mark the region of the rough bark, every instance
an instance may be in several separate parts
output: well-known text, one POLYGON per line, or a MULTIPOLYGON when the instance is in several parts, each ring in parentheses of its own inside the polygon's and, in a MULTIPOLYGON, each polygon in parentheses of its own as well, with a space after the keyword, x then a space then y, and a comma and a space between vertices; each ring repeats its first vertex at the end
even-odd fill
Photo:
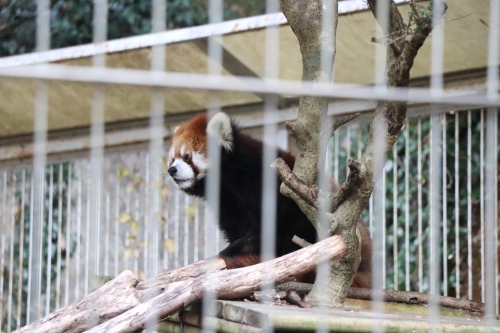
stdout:
POLYGON ((53 313, 32 324, 22 328, 15 332, 58 332, 73 333, 86 331, 95 332, 137 332, 162 320, 174 313, 201 299, 205 290, 217 293, 220 299, 231 299, 246 296, 261 286, 274 282, 281 283, 293 280, 293 276, 310 271, 321 261, 337 259, 347 254, 347 246, 340 236, 333 236, 321 242, 279 258, 256 265, 234 270, 224 270, 223 260, 205 260, 172 272, 138 283, 138 280, 128 269, 106 284, 80 301, 53 313))
MULTIPOLYGON (((287 18, 291 27, 298 39, 302 56, 303 75, 301 80, 306 81, 322 83, 331 81, 333 62, 325 58, 322 65, 322 55, 333 57, 335 53, 335 39, 336 25, 332 24, 326 31, 322 31, 323 0, 282 0, 280 4, 283 12, 287 18)), ((287 122, 287 126, 293 134, 296 140, 298 151, 294 168, 294 174, 306 184, 310 186, 317 184, 318 176, 318 167, 320 163, 320 158, 324 158, 318 154, 320 141, 325 138, 320 135, 321 124, 326 121, 327 101, 324 97, 302 96, 300 100, 298 117, 295 121, 287 122)), ((284 185, 280 192, 290 195, 295 194, 284 185)), ((300 207, 307 210, 310 206, 301 200, 297 200, 300 207)), ((329 3, 336 8, 337 0, 329 3)))
POLYGON ((25 326, 14 332, 26 332, 35 333, 49 332, 53 333, 76 332, 82 332, 97 324, 108 320, 139 304, 140 300, 135 288, 139 281, 130 270, 126 270, 112 280, 80 301, 73 304, 67 307, 54 312, 30 325, 25 326))
MULTIPOLYGON (((334 58, 336 49, 337 1, 305 0, 281 0, 281 8, 298 40, 302 57, 302 63, 303 71, 302 80, 321 83, 331 82, 334 58), (331 6, 331 11, 326 10, 331 6)), ((324 128, 327 121, 327 105, 328 101, 324 98, 309 96, 301 96, 299 106, 298 116, 296 121, 286 123, 295 138, 297 146, 296 161, 294 166, 293 173, 302 183, 311 188, 311 193, 306 197, 298 195, 302 191, 294 190, 283 183, 281 187, 281 193, 293 199, 317 229, 320 235, 324 234, 324 230, 320 230, 319 225, 318 205, 311 205, 311 200, 316 204, 315 196, 307 200, 315 190, 313 186, 318 185, 318 172, 325 157, 321 152, 330 136, 330 130, 324 128)), ((342 234, 350 248, 359 249, 355 251, 350 250, 348 256, 355 258, 347 261, 352 267, 351 271, 356 271, 360 260, 360 255, 353 255, 354 251, 360 254, 359 238, 353 233, 342 234)), ((343 302, 343 297, 337 297, 337 293, 330 288, 323 290, 324 297, 319 298, 312 294, 314 300, 323 301, 328 298, 328 303, 340 306, 343 302)), ((319 205, 319 211, 324 211, 323 205, 319 205)), ((282 179, 286 175, 278 171, 282 179)), ((356 229, 355 225, 350 229, 356 229)))
MULTIPOLYGON (((381 175, 384 156, 389 153, 405 122, 407 103, 387 101, 379 101, 377 106, 370 130, 370 135, 360 161, 350 161, 351 173, 346 183, 342 184, 338 193, 331 196, 330 213, 325 213, 332 231, 345 239, 349 249, 349 254, 340 260, 332 263, 330 269, 330 278, 324 276, 321 281, 317 278, 316 282, 308 296, 308 300, 342 306, 360 261, 360 237, 356 224, 373 190, 375 179, 381 175)), ((294 122, 287 124, 297 142, 297 159, 292 176, 286 168, 277 168, 278 173, 284 182, 280 192, 294 199, 316 228, 319 215, 317 207, 326 207, 318 199, 317 191, 318 169, 322 156, 318 156, 319 144, 323 143, 320 123, 325 122, 326 110, 326 100, 319 98, 303 96, 300 100, 298 119, 294 122)), ((411 69, 418 51, 423 44, 433 28, 432 15, 421 16, 413 0, 410 4, 414 14, 411 23, 415 26, 408 30, 398 9, 393 0, 387 0, 389 5, 389 20, 387 26, 382 26, 387 44, 387 58, 385 80, 388 89, 396 87, 408 87, 411 69)), ((281 0, 281 8, 299 41, 303 64, 303 81, 323 82, 329 79, 318 64, 321 57, 321 44, 335 52, 335 31, 331 35, 333 40, 325 41, 321 32, 321 1, 291 0, 281 0)), ((376 18, 377 0, 368 0, 368 4, 376 18)), ((440 16, 444 15, 447 7, 443 1, 435 0, 440 8, 440 16)), ((282 165, 277 161, 276 166, 282 165)))
MULTIPOLYGON (((355 288, 351 287, 347 294, 347 298, 365 300, 373 300, 375 295, 383 297, 377 297, 377 299, 383 298, 385 302, 390 302, 419 305, 428 305, 430 302, 431 295, 417 292, 405 291, 399 291, 391 289, 377 289, 355 288)), ((459 299, 453 297, 439 296, 438 297, 439 306, 444 308, 476 312, 485 313, 485 304, 471 300, 459 299)), ((300 295, 307 295, 312 289, 312 284, 294 282, 290 282, 277 286, 276 291, 279 292, 295 292, 300 295)))
POLYGON ((93 333, 102 332, 137 332, 146 328, 145 323, 154 324, 174 313, 201 299, 204 291, 209 291, 217 294, 220 299, 238 298, 249 294, 260 287, 274 282, 278 283, 293 280, 294 275, 312 270, 318 262, 325 260, 335 260, 346 254, 348 248, 340 236, 334 236, 324 241, 273 260, 239 269, 215 272, 211 274, 203 274, 186 280, 173 283, 168 286, 164 293, 88 331, 93 333))

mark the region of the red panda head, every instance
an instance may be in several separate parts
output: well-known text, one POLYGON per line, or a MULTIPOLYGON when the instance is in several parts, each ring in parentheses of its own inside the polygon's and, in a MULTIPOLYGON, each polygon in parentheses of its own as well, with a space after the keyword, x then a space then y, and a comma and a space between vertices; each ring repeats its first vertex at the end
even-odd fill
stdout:
POLYGON ((198 181, 204 178, 210 165, 207 154, 207 134, 211 136, 218 137, 220 145, 227 151, 232 151, 233 136, 230 118, 224 113, 220 112, 215 115, 207 122, 207 114, 200 115, 182 124, 176 128, 172 140, 172 145, 169 153, 168 162, 169 167, 168 172, 180 189, 185 190, 189 189, 198 181))

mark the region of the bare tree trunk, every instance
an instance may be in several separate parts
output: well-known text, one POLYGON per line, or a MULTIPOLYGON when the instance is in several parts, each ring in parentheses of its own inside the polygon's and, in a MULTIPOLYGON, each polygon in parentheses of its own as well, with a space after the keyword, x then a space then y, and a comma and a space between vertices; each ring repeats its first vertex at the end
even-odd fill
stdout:
MULTIPOLYGON (((318 190, 318 167, 323 156, 319 156, 319 144, 325 144, 326 130, 320 126, 325 123, 327 101, 322 98, 302 96, 297 120, 287 124, 297 141, 297 160, 292 173, 277 160, 274 165, 283 182, 281 192, 295 201, 317 229, 319 217, 327 219, 333 233, 341 235, 346 241, 350 253, 338 261, 332 263, 330 268, 331 278, 321 281, 317 280, 308 296, 308 300, 329 303, 333 305, 343 305, 347 293, 360 261, 360 237, 356 224, 373 190, 374 182, 382 173, 384 156, 389 153, 405 122, 407 105, 400 102, 382 101, 378 103, 371 125, 369 138, 362 156, 359 161, 349 161, 350 174, 348 180, 341 187, 342 195, 328 195, 333 212, 324 214, 320 209, 325 206, 325 198, 318 190), (319 289, 319 282, 329 287, 319 289)), ((378 0, 388 2, 388 24, 383 24, 384 38, 378 40, 384 41, 387 49, 387 61, 385 75, 385 82, 388 88, 397 87, 408 87, 411 69, 416 55, 433 28, 432 7, 434 1, 439 8, 439 20, 448 8, 445 3, 438 0, 430 1, 427 8, 418 8, 414 0, 409 3, 412 9, 409 22, 405 25, 399 10, 392 0, 378 0)), ((303 64, 303 81, 328 82, 330 78, 331 67, 327 73, 321 65, 322 48, 330 51, 333 58, 335 51, 335 25, 332 33, 322 33, 320 23, 324 14, 323 7, 331 3, 337 6, 337 1, 281 0, 281 8, 299 41, 303 64)), ((367 0, 370 8, 376 17, 377 0, 367 0)))

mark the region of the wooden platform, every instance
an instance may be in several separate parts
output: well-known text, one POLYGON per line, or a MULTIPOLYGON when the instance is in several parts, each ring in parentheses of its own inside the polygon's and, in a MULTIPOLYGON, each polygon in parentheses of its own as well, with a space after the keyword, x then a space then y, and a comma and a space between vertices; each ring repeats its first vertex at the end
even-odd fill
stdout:
MULTIPOLYGON (((348 299, 345 305, 345 309, 305 309, 292 306, 273 303, 265 304, 234 301, 216 301, 216 316, 207 319, 207 323, 213 324, 217 332, 260 332, 272 326, 276 332, 313 332, 320 327, 332 332, 372 332, 375 328, 385 332, 427 332, 432 328, 437 332, 500 332, 499 321, 487 322, 476 313, 464 311, 441 309, 436 310, 440 317, 434 317, 432 324, 429 315, 429 308, 424 306, 392 303, 378 304, 374 302, 348 299), (371 310, 374 305, 380 305, 384 312, 375 313, 371 310)), ((155 328, 160 332, 201 332, 201 322, 200 307, 198 306, 173 316, 155 328), (181 329, 180 318, 182 318, 183 331, 181 329)))

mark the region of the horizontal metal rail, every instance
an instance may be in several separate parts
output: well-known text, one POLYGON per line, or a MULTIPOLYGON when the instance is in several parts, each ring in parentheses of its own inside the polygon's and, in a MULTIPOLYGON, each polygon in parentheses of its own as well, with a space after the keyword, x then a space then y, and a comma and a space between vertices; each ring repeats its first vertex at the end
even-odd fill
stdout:
POLYGON ((265 79, 249 77, 234 77, 206 74, 176 73, 150 70, 121 69, 81 66, 71 66, 51 64, 0 69, 0 77, 7 77, 66 81, 90 83, 115 84, 151 87, 199 89, 214 91, 227 91, 250 92, 266 94, 316 96, 334 99, 383 100, 406 102, 408 101, 439 104, 462 104, 468 106, 500 106, 500 96, 497 91, 486 93, 479 93, 475 91, 447 92, 440 89, 412 88, 394 88, 388 89, 383 86, 361 86, 327 83, 315 83, 274 79, 265 79))

